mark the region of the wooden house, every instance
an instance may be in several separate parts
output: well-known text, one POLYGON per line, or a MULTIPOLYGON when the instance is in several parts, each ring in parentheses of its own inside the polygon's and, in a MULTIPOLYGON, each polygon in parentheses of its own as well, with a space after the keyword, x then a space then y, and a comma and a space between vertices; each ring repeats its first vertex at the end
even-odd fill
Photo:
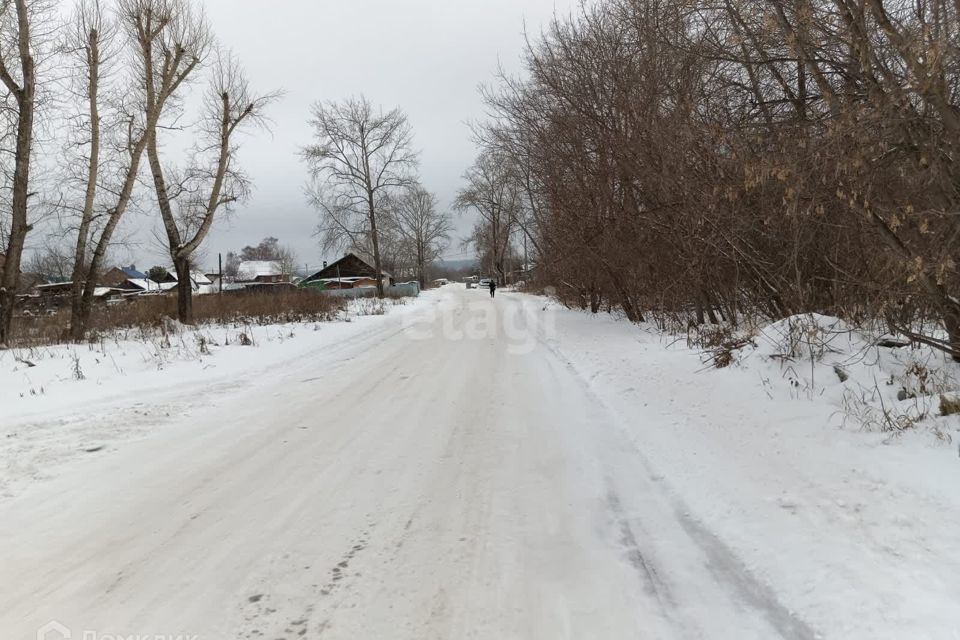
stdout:
MULTIPOLYGON (((374 267, 354 254, 349 253, 343 257, 304 279, 300 286, 308 286, 312 283, 323 283, 325 289, 340 289, 370 287, 376 287, 377 274, 374 267)), ((390 287, 394 279, 388 272, 381 272, 381 276, 384 288, 390 287)))

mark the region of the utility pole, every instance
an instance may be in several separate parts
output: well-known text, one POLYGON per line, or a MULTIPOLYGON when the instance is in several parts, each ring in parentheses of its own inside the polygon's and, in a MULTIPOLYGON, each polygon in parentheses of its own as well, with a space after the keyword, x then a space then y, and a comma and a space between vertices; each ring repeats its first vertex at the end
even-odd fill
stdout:
POLYGON ((526 273, 528 270, 528 265, 527 242, 527 235, 524 230, 523 237, 523 256, 522 277, 527 278, 526 273))
POLYGON ((223 270, 222 257, 222 253, 218 253, 218 263, 219 279, 218 277, 219 285, 219 294, 222 294, 223 290, 223 270))

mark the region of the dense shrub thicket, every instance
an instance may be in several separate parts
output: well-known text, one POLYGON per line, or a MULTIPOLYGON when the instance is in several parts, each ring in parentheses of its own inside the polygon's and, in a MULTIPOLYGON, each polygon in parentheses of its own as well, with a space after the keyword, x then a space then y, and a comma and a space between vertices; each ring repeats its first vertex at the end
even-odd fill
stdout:
POLYGON ((947 0, 607 0, 554 23, 529 45, 523 78, 505 77, 485 94, 494 118, 480 133, 484 152, 477 166, 495 167, 501 182, 510 186, 501 202, 536 254, 540 279, 559 288, 561 295, 597 310, 613 304, 637 322, 648 313, 694 321, 735 321, 745 313, 775 318, 813 310, 854 320, 878 318, 960 358, 960 208, 960 102, 958 98, 960 2, 947 0))

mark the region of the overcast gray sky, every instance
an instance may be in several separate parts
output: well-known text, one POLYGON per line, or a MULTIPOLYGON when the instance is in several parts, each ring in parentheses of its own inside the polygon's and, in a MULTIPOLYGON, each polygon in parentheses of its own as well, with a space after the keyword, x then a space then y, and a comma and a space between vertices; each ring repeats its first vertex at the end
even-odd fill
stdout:
MULTIPOLYGON (((265 236, 275 236, 295 250, 300 263, 318 264, 323 258, 314 235, 318 215, 306 204, 303 192, 307 174, 297 155, 298 149, 310 140, 309 107, 316 100, 335 100, 362 93, 386 107, 400 106, 408 115, 415 132, 415 144, 421 152, 421 176, 426 187, 438 194, 442 207, 448 207, 461 183, 461 176, 476 155, 467 122, 483 119, 484 109, 477 90, 480 84, 492 82, 499 63, 510 72, 519 71, 525 30, 537 34, 556 12, 568 13, 577 0, 243 0, 205 0, 204 7, 218 39, 236 53, 246 69, 252 85, 259 91, 282 89, 286 96, 271 109, 272 133, 259 132, 244 138, 239 160, 255 182, 253 196, 229 220, 218 224, 207 241, 206 266, 214 266, 218 253, 256 243, 265 236)), ((156 247, 142 246, 131 252, 138 262, 162 259, 156 247)), ((471 226, 472 221, 453 214, 459 233, 471 226)), ((446 254, 455 257, 462 252, 456 239, 446 254)))

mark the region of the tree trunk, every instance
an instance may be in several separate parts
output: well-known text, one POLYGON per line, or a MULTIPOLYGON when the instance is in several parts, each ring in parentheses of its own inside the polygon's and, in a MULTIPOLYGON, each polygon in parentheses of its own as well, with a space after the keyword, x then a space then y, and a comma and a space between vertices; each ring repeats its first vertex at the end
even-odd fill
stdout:
POLYGON ((90 307, 84 304, 84 289, 82 275, 78 275, 75 269, 71 293, 70 338, 76 341, 82 340, 86 334, 88 326, 90 313, 90 307))
MULTIPOLYGON (((106 223, 100 233, 89 264, 86 268, 80 303, 80 316, 76 324, 77 338, 82 339, 88 328, 95 288, 114 233, 132 197, 139 173, 139 167, 143 153, 147 145, 147 136, 143 135, 131 146, 129 164, 124 171, 125 175, 123 185, 106 223)), ((71 320, 71 329, 73 332, 74 324, 71 320)))
MULTIPOLYGON (((101 234, 87 269, 79 305, 80 316, 75 324, 71 319, 71 336, 76 325, 77 333, 74 338, 82 340, 89 328, 89 321, 92 314, 93 298, 101 270, 112 235, 120 219, 115 208, 101 234)), ((125 194, 117 205, 121 212, 128 202, 136 174, 135 170, 139 162, 138 158, 134 163, 128 178, 129 183, 125 188, 125 194)))
POLYGON ((948 337, 948 341, 952 352, 951 355, 954 361, 960 363, 960 308, 956 308, 947 311, 944 315, 944 324, 948 337))
POLYGON ((87 333, 92 312, 92 296, 85 295, 85 288, 81 279, 80 293, 71 300, 71 311, 70 334, 71 338, 76 341, 82 341, 87 333))
POLYGON ((368 189, 368 212, 371 231, 371 238, 374 255, 374 265, 376 273, 377 296, 382 299, 385 295, 383 284, 383 274, 382 270, 375 210, 374 197, 373 191, 368 189))
MULTIPOLYGON (((21 258, 26 236, 30 228, 25 222, 25 206, 24 208, 24 221, 19 220, 15 215, 12 222, 5 263, 2 282, 0 282, 0 345, 9 345, 12 338, 12 326, 13 316, 16 305, 19 282, 21 258)), ((16 194, 13 199, 16 203, 16 194)))
POLYGON ((621 292, 621 305, 629 321, 636 323, 644 322, 644 317, 637 309, 634 303, 628 294, 621 292))
POLYGON ((424 251, 421 245, 418 251, 418 257, 417 261, 418 265, 418 276, 420 289, 423 290, 426 286, 426 279, 425 266, 424 251))
POLYGON ((99 164, 100 125, 98 103, 99 75, 99 58, 98 35, 96 30, 91 30, 88 36, 88 91, 90 126, 90 150, 84 206, 79 227, 72 274, 70 335, 73 340, 82 340, 86 332, 90 314, 89 299, 85 305, 84 294, 86 255, 95 201, 99 164))
POLYGON ((190 261, 188 257, 178 257, 173 260, 178 281, 177 290, 177 302, 178 320, 184 324, 193 324, 192 292, 191 271, 190 261))
POLYGON ((617 272, 612 269, 608 269, 608 273, 611 279, 612 284, 619 298, 620 304, 629 321, 636 323, 644 322, 644 318, 629 294, 617 272))
POLYGON ((736 294, 729 297, 730 298, 727 304, 727 310, 726 314, 730 324, 734 327, 738 327, 738 315, 736 294))
POLYGON ((147 132, 147 157, 153 179, 158 205, 167 235, 168 245, 174 264, 178 282, 177 289, 177 315, 180 322, 186 324, 192 324, 192 293, 190 277, 190 262, 189 253, 185 253, 181 241, 180 233, 173 215, 172 205, 168 193, 158 152, 155 129, 147 132))
POLYGON ((69 330, 71 339, 81 341, 86 334, 89 317, 89 308, 85 309, 84 300, 84 269, 80 265, 81 255, 79 251, 75 257, 75 264, 72 277, 71 292, 71 304, 70 323, 69 330))
POLYGON ((713 325, 719 324, 715 309, 713 300, 709 293, 705 292, 702 292, 703 303, 706 310, 708 320, 713 325))
POLYGON ((22 86, 18 86, 3 66, 2 80, 16 100, 18 113, 12 192, 10 203, 11 221, 5 265, 0 283, 0 344, 9 344, 11 339, 12 321, 19 285, 21 261, 26 237, 31 228, 28 222, 29 174, 32 146, 35 97, 35 65, 30 49, 30 25, 26 0, 16 0, 18 28, 18 53, 22 76, 22 86))
POLYGON ((602 302, 602 298, 599 290, 594 283, 590 288, 590 309, 593 314, 597 314, 601 308, 602 302))
POLYGON ((15 300, 15 293, 11 296, 5 284, 0 287, 0 346, 5 346, 10 344, 12 327, 12 319, 15 300))

